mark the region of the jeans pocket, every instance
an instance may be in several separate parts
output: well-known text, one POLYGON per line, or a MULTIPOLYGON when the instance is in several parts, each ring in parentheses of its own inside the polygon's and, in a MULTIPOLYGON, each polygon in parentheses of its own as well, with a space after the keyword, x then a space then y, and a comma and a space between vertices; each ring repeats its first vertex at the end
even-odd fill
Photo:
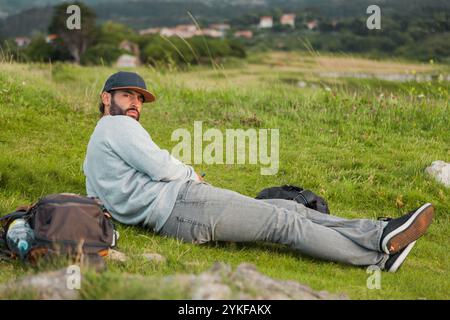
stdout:
POLYGON ((178 193, 177 200, 179 200, 183 201, 185 199, 188 192, 191 186, 194 181, 195 180, 189 180, 185 182, 186 183, 182 185, 178 193))
POLYGON ((182 201, 192 203, 192 202, 199 203, 204 203, 207 199, 208 194, 208 190, 207 186, 211 186, 209 184, 202 182, 191 180, 189 186, 185 189, 185 193, 183 198, 182 201))
POLYGON ((177 216, 176 219, 177 221, 176 238, 188 242, 195 243, 199 244, 204 243, 211 241, 211 228, 206 224, 193 220, 193 219, 177 216))

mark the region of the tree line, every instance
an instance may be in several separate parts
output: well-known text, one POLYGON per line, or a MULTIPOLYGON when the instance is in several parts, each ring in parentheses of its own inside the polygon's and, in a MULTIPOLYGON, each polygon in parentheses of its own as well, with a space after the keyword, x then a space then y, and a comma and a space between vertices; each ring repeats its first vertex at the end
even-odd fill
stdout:
POLYGON ((73 2, 80 8, 82 20, 82 28, 71 30, 67 28, 66 24, 68 16, 66 10, 69 4, 65 3, 53 7, 53 15, 48 30, 48 34, 56 35, 55 39, 50 39, 44 34, 35 35, 27 46, 20 47, 11 39, 3 41, 0 48, 3 55, 20 62, 35 62, 70 61, 84 65, 111 65, 123 54, 132 53, 119 47, 122 42, 126 40, 137 45, 139 58, 142 63, 155 65, 170 64, 182 66, 216 62, 228 57, 244 58, 247 54, 243 45, 238 39, 220 39, 197 36, 187 39, 182 39, 178 37, 163 37, 158 34, 146 35, 139 35, 136 31, 125 25, 120 23, 109 21, 100 24, 96 23, 96 14, 92 9, 80 2, 73 2))
MULTIPOLYGON (((422 61, 432 60, 450 64, 450 17, 449 4, 435 0, 425 3, 398 0, 382 6, 381 30, 369 30, 366 26, 367 16, 363 7, 347 4, 337 1, 341 6, 341 11, 326 1, 318 1, 318 5, 305 8, 288 10, 277 7, 249 12, 244 10, 241 14, 224 20, 232 26, 225 39, 217 39, 198 37, 183 39, 175 37, 165 38, 158 35, 140 36, 131 26, 109 21, 98 24, 98 18, 91 8, 79 3, 83 13, 83 31, 70 33, 71 38, 81 44, 74 47, 65 37, 61 28, 67 15, 64 11, 68 4, 63 4, 52 9, 53 14, 48 29, 48 33, 60 33, 60 37, 51 43, 47 42, 43 34, 34 36, 31 43, 27 48, 20 48, 11 40, 1 43, 2 50, 20 61, 73 61, 83 64, 111 64, 125 51, 119 48, 120 42, 126 39, 139 44, 139 59, 144 63, 156 64, 161 63, 174 63, 178 65, 197 64, 232 57, 245 57, 247 51, 278 50, 314 50, 324 52, 342 52, 355 53, 372 57, 400 57, 422 61), (296 13, 295 28, 280 24, 279 20, 282 14, 288 12, 296 13), (258 29, 259 18, 265 15, 273 17, 274 25, 269 29, 258 29), (253 39, 234 39, 233 32, 242 29, 253 30, 253 39), (311 21, 316 21, 318 26, 310 30, 306 25, 311 21), (348 13, 343 15, 338 12, 348 13)), ((205 16, 198 20, 203 25, 210 21, 205 16)), ((128 10, 135 10, 137 6, 131 6, 128 10)))

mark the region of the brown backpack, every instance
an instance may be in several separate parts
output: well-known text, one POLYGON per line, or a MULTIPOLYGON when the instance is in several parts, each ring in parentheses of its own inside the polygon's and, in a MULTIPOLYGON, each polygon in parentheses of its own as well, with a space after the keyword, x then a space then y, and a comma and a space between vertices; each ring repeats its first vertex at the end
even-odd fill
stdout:
POLYGON ((26 220, 34 231, 35 240, 30 251, 26 257, 30 260, 34 260, 44 254, 54 253, 59 254, 81 254, 106 256, 110 248, 116 247, 118 234, 112 221, 111 217, 98 198, 88 197, 70 193, 50 194, 31 205, 19 207, 17 211, 0 218, 0 222, 3 227, 1 238, 6 243, 6 233, 11 222, 18 218, 22 218, 26 220))

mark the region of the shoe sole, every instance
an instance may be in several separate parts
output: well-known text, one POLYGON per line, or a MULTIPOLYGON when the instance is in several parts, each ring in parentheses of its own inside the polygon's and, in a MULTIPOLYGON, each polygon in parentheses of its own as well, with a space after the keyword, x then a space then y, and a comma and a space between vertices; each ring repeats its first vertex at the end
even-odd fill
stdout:
POLYGON ((434 215, 434 209, 431 203, 427 203, 421 207, 410 217, 408 221, 398 228, 394 230, 383 239, 382 248, 386 254, 394 254, 422 236, 426 231, 431 223, 432 219, 434 215))
POLYGON ((389 269, 388 272, 396 272, 400 267, 403 263, 406 258, 414 246, 416 242, 417 241, 414 241, 408 245, 407 246, 394 263, 389 269))

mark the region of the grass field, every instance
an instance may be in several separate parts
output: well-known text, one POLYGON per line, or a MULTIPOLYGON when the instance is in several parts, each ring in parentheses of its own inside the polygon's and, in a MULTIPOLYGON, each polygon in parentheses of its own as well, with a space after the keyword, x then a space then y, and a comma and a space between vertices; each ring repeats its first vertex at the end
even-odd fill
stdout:
MULTIPOLYGON (((434 160, 450 161, 450 132, 449 83, 438 74, 449 75, 449 66, 390 61, 372 61, 345 56, 318 56, 278 53, 251 56, 245 61, 233 61, 225 66, 198 67, 183 71, 142 67, 138 69, 157 96, 157 102, 145 106, 140 120, 158 146, 171 150, 177 142, 171 141, 171 133, 178 128, 186 128, 192 133, 194 121, 203 121, 203 129, 217 128, 223 132, 229 128, 274 128, 280 131, 280 163, 278 175, 260 176, 260 165, 194 165, 197 172, 207 171, 207 181, 216 186, 231 189, 253 197, 264 187, 288 183, 300 185, 318 192, 327 199, 333 214, 351 218, 363 217, 398 216, 426 202, 432 202, 436 209, 435 219, 428 232, 416 245, 402 268, 395 274, 382 273, 381 290, 369 290, 366 285, 368 275, 365 269, 311 259, 283 246, 263 243, 242 244, 216 243, 199 246, 161 237, 143 229, 120 225, 119 249, 130 257, 126 263, 108 262, 108 270, 102 274, 89 273, 81 287, 82 298, 183 298, 185 293, 152 286, 150 279, 174 273, 199 273, 207 269, 216 261, 222 261, 235 266, 243 262, 254 263, 262 273, 275 278, 295 280, 320 290, 336 293, 343 292, 353 299, 450 299, 450 191, 425 175, 424 170, 434 160), (373 79, 335 78, 320 77, 321 72, 349 71, 369 73, 435 74, 436 80, 421 82, 396 82, 373 79), (153 251, 167 257, 166 264, 152 264, 143 260, 140 254, 153 251), (149 281, 124 281, 123 274, 142 275, 149 281)), ((105 67, 82 67, 65 64, 27 65, 1 62, 0 70, 0 214, 5 214, 22 204, 29 204, 45 194, 64 192, 86 193, 82 165, 88 141, 99 117, 97 109, 99 92, 105 80, 116 69, 105 67)), ((37 271, 14 261, 0 260, 0 283, 37 271)), ((20 298, 29 296, 19 294, 2 298, 20 298)))

